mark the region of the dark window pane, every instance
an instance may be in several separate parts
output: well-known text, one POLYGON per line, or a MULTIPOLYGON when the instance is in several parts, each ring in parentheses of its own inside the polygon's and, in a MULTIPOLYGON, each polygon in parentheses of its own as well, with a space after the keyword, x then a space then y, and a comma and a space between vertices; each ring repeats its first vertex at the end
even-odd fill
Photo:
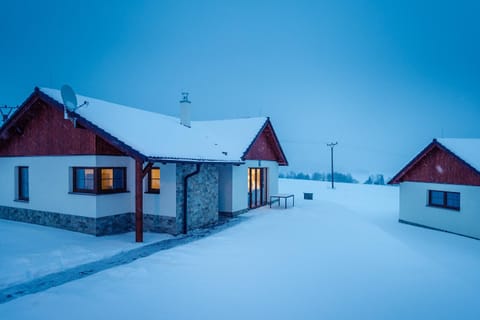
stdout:
POLYGON ((447 208, 449 209, 460 210, 460 193, 456 192, 452 192, 440 191, 429 190, 429 205, 447 208))
POLYGON ((18 177, 19 181, 18 180, 19 187, 19 191, 18 198, 21 200, 28 200, 29 198, 29 182, 28 171, 28 167, 19 167, 18 177))
POLYGON ((74 168, 75 172, 76 182, 75 189, 78 190, 94 190, 94 169, 92 168, 74 168))
POLYGON ((430 204, 433 205, 440 206, 444 206, 444 192, 440 191, 432 191, 434 190, 430 191, 430 204))
POLYGON ((113 171, 113 189, 118 190, 124 189, 125 187, 125 172, 124 168, 114 168, 113 171))
POLYGON ((456 208, 460 209, 460 193, 452 192, 447 192, 447 201, 446 205, 447 207, 456 208))

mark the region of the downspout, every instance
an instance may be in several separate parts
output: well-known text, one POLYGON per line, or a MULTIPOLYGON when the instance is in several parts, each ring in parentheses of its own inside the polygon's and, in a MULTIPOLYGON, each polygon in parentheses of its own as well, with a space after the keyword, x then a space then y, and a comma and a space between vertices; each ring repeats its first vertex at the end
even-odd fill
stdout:
POLYGON ((187 199, 188 191, 187 193, 188 187, 188 180, 193 176, 198 174, 200 170, 200 165, 198 162, 196 165, 196 170, 193 172, 185 176, 183 182, 183 233, 187 235, 187 201, 188 203, 187 199))

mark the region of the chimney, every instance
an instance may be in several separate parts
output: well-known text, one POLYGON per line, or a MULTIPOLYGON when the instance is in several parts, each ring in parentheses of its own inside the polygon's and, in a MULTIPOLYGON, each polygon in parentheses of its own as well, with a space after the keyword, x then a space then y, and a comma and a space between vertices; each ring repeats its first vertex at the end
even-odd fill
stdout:
POLYGON ((190 118, 191 116, 191 111, 190 106, 191 108, 191 103, 188 99, 188 92, 182 92, 182 96, 183 96, 182 100, 180 102, 180 124, 190 128, 191 126, 190 118))

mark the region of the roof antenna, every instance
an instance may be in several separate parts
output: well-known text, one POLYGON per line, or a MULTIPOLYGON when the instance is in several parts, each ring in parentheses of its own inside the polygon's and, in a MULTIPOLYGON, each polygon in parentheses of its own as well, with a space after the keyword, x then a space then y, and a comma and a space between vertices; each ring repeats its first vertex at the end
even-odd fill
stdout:
POLYGON ((189 99, 188 101, 189 92, 183 92, 181 93, 182 95, 182 100, 179 102, 186 102, 190 103, 189 99))
POLYGON ((77 118, 71 115, 71 114, 76 112, 76 110, 84 106, 88 106, 88 101, 84 101, 84 103, 80 105, 78 105, 76 95, 73 89, 68 85, 63 85, 61 88, 61 94, 64 106, 64 119, 67 120, 67 119, 71 120, 74 125, 75 128, 76 126, 76 122, 77 118))
POLYGON ((0 106, 0 113, 2 116, 2 123, 5 123, 14 110, 18 108, 18 106, 14 107, 9 107, 6 105, 2 106, 0 106))

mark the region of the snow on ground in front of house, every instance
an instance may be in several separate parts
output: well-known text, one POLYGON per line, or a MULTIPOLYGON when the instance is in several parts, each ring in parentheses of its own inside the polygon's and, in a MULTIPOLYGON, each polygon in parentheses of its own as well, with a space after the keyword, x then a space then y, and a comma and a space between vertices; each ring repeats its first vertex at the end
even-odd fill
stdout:
POLYGON ((112 256, 118 253, 160 240, 171 238, 171 235, 161 234, 145 233, 145 242, 141 244, 135 243, 135 236, 133 232, 117 235, 100 237, 48 227, 0 219, 0 289, 23 282, 51 273, 56 272, 86 263, 112 256))
POLYGON ((0 318, 6 319, 173 319, 479 319, 480 271, 480 241, 445 233, 398 223, 398 188, 347 184, 336 184, 336 190, 328 189, 328 183, 294 180, 280 180, 280 192, 296 194, 295 208, 266 207, 248 212, 246 221, 206 238, 158 253, 37 294, 26 296, 0 305, 0 318), (314 201, 303 200, 303 192, 314 192, 314 201))

